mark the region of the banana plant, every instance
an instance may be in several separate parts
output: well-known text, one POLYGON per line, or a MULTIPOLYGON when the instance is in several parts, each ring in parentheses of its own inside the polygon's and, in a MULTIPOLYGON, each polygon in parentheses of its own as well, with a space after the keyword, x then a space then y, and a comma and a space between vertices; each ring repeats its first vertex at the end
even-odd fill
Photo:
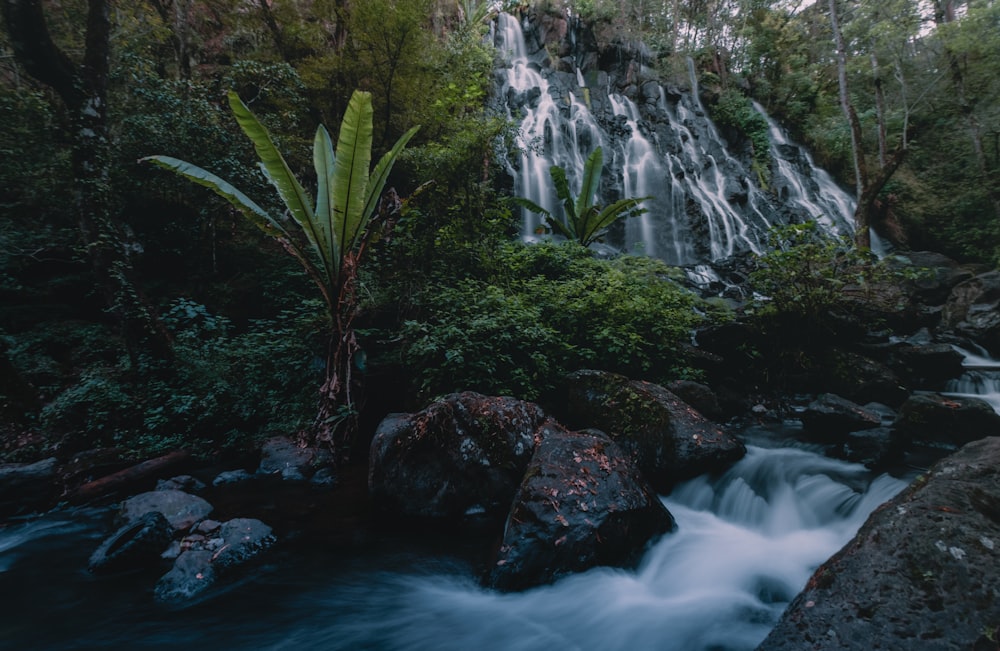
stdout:
POLYGON ((594 198, 598 191, 603 164, 603 155, 601 147, 597 147, 585 161, 581 191, 577 198, 572 196, 565 170, 559 166, 552 166, 549 171, 558 197, 562 203, 565 221, 527 198, 519 197, 512 198, 516 203, 528 210, 542 215, 550 231, 576 242, 585 247, 600 240, 606 233, 608 227, 619 219, 640 215, 648 211, 640 204, 651 197, 621 199, 603 207, 594 203, 594 198))
POLYGON ((313 154, 317 191, 314 199, 292 172, 266 129, 234 91, 228 93, 229 104, 240 127, 253 143, 263 172, 276 189, 286 208, 290 219, 270 213, 226 180, 196 165, 168 156, 150 156, 139 160, 168 169, 219 194, 299 261, 319 289, 331 317, 332 330, 326 377, 321 393, 320 411, 313 434, 314 441, 341 445, 344 456, 355 415, 351 373, 353 355, 358 349, 351 324, 358 308, 354 293, 358 263, 366 245, 378 232, 369 227, 380 201, 386 181, 397 158, 419 127, 408 130, 371 170, 373 130, 371 93, 359 91, 353 93, 342 121, 335 151, 328 130, 320 124, 314 137, 313 154), (339 441, 334 441, 334 433, 345 421, 347 425, 339 441))

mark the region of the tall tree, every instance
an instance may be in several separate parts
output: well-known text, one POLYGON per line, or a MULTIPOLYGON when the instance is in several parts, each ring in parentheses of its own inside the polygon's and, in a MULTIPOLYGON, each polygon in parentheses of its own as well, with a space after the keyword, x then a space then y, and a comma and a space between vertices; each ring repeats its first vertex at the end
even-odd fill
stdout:
POLYGON ((112 29, 109 0, 88 0, 84 50, 81 62, 75 62, 55 43, 47 25, 42 0, 2 0, 3 18, 16 59, 32 77, 53 89, 65 105, 71 122, 73 189, 77 223, 107 307, 118 319, 133 365, 137 367, 140 354, 147 353, 160 357, 170 356, 170 346, 165 331, 132 281, 131 249, 121 225, 115 219, 110 188, 108 87, 111 52, 110 38, 112 29))

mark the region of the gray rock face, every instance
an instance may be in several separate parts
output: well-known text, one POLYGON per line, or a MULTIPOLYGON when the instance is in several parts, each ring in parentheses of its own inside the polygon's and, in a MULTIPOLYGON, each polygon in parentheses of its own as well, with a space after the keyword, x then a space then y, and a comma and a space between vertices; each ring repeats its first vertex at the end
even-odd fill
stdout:
POLYGON ((905 491, 873 513, 854 539, 816 572, 757 651, 853 650, 933 651, 998 647, 985 638, 983 633, 995 631, 1000 620, 1000 449, 998 437, 973 442, 942 461, 905 491))
POLYGON ((369 488, 374 499, 382 505, 408 516, 439 518, 457 518, 471 511, 508 509, 533 452, 539 427, 548 419, 537 405, 507 397, 489 397, 470 392, 448 395, 419 413, 389 415, 378 427, 371 446, 369 474, 369 488))
POLYGON ((196 522, 208 516, 213 510, 212 505, 202 498, 177 490, 168 489, 142 493, 126 500, 122 503, 119 517, 120 521, 127 523, 136 520, 151 511, 156 511, 162 514, 176 531, 186 529, 196 522))
POLYGON ((994 355, 1000 355, 1000 271, 992 271, 967 280, 954 287, 944 307, 942 314, 942 326, 953 329, 986 347, 994 355))
POLYGON ((536 449, 507 520, 502 544, 487 579, 489 586, 504 590, 518 590, 549 582, 562 575, 600 565, 619 566, 633 562, 651 539, 674 528, 673 518, 623 452, 609 437, 598 431, 571 432, 553 423, 544 428, 541 441, 536 449))
POLYGON ((745 448, 741 442, 729 435, 662 386, 628 379, 623 376, 601 371, 585 370, 573 373, 567 378, 565 398, 556 407, 556 416, 569 427, 578 429, 595 428, 607 433, 635 462, 656 490, 665 492, 677 482, 707 472, 721 471, 744 456, 745 448))

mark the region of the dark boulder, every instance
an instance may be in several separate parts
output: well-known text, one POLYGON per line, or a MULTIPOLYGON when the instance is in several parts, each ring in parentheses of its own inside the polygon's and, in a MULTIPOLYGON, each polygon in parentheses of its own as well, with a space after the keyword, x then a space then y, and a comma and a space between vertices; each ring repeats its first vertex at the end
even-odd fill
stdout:
POLYGON ((836 350, 831 352, 829 358, 819 366, 814 384, 823 391, 839 395, 858 403, 877 402, 898 407, 910 393, 893 369, 878 361, 851 351, 836 350))
POLYGON ((651 539, 674 528, 673 518, 620 448, 608 437, 599 431, 571 432, 551 422, 544 430, 507 519, 503 540, 487 579, 488 586, 503 590, 519 590, 549 582, 563 575, 601 565, 622 566, 635 561, 651 539))
POLYGON ((946 301, 953 288, 960 283, 973 277, 973 271, 942 254, 928 251, 916 251, 893 255, 888 261, 891 266, 902 269, 908 268, 916 271, 916 277, 907 282, 909 292, 927 305, 941 305, 946 301))
POLYGON ((126 524, 102 542, 89 559, 88 568, 93 573, 106 573, 147 568, 159 561, 160 556, 169 546, 173 537, 174 529, 160 511, 150 511, 126 524))
POLYGON ((666 388, 706 417, 717 422, 724 418, 724 412, 721 407, 717 395, 707 386, 701 383, 689 380, 676 380, 669 383, 666 388))
POLYGON ((489 397, 470 392, 448 395, 419 413, 388 415, 379 426, 371 445, 369 475, 369 490, 377 503, 408 516, 443 518, 460 517, 469 512, 507 510, 531 458, 538 429, 548 418, 537 405, 507 397, 489 397))
POLYGON ((848 433, 877 428, 882 424, 882 417, 875 412, 834 394, 822 394, 807 406, 801 417, 805 433, 811 438, 826 441, 843 442, 848 433))
POLYGON ((889 366, 912 386, 927 388, 941 385, 948 380, 959 377, 963 372, 963 362, 964 356, 948 343, 931 343, 919 345, 904 343, 893 348, 889 355, 889 366))
POLYGON ((867 651, 883 648, 902 651, 937 651, 980 648, 1000 621, 1000 565, 996 560, 1000 541, 1000 437, 977 441, 938 463, 926 476, 918 478, 911 487, 874 512, 852 541, 818 569, 757 651, 867 651))
POLYGON ((652 383, 630 380, 623 376, 603 371, 583 370, 571 374, 566 378, 563 398, 553 404, 553 410, 559 421, 574 429, 595 428, 607 433, 634 461, 657 491, 666 492, 677 482, 708 472, 721 472, 744 456, 746 450, 742 442, 727 434, 692 407, 663 387, 652 383))
POLYGON ((957 447, 978 439, 989 436, 1000 436, 1000 417, 987 401, 971 397, 944 396, 939 394, 917 394, 910 397, 900 408, 900 414, 895 426, 905 440, 957 447))
POLYGON ((871 469, 883 469, 890 463, 896 460, 902 452, 902 445, 896 432, 893 428, 884 426, 848 433, 844 438, 843 445, 831 451, 831 456, 862 464, 871 469))
POLYGON ((276 477, 286 481, 306 481, 310 479, 320 470, 326 470, 332 467, 334 463, 333 455, 327 450, 317 448, 301 446, 286 437, 275 437, 266 441, 261 448, 261 460, 256 474, 266 477, 276 477))
POLYGON ((991 271, 962 282, 953 289, 944 307, 941 328, 951 329, 983 346, 994 355, 1000 355, 1000 271, 991 271))

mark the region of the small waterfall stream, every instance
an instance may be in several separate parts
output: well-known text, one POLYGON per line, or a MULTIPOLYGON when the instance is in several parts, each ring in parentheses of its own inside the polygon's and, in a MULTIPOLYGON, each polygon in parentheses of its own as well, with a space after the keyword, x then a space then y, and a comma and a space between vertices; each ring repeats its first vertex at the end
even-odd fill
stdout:
POLYGON ((1000 360, 993 359, 984 351, 972 352, 956 347, 957 350, 965 355, 963 363, 965 371, 960 377, 949 381, 946 387, 946 395, 965 397, 974 397, 987 401, 1000 415, 1000 360))

